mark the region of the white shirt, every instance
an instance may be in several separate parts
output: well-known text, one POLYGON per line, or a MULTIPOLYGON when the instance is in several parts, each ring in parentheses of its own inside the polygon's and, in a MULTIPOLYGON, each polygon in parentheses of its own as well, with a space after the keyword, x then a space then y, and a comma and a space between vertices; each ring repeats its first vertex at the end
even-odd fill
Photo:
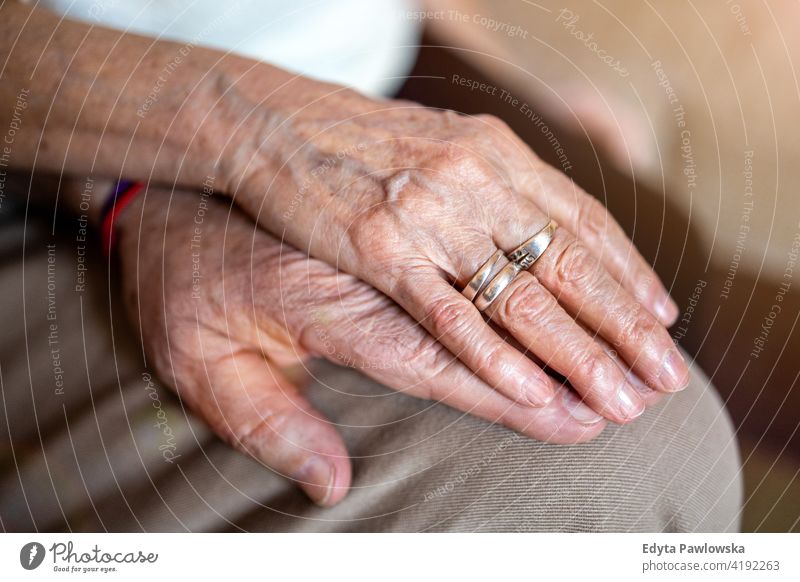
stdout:
POLYGON ((304 75, 348 86, 370 95, 390 96, 398 88, 413 65, 420 33, 418 20, 408 16, 415 7, 415 0, 40 0, 39 5, 73 19, 183 43, 202 45, 255 58, 304 75))

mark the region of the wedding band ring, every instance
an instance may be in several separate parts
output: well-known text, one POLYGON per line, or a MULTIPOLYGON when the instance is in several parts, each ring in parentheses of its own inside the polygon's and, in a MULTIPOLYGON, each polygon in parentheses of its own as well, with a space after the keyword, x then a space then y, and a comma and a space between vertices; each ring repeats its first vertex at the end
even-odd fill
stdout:
POLYGON ((519 265, 521 269, 526 270, 530 268, 542 255, 546 250, 554 238, 554 234, 557 228, 557 223, 551 220, 547 225, 511 252, 508 257, 510 261, 519 265))
POLYGON ((468 300, 472 301, 483 289, 489 281, 491 277, 494 273, 498 264, 503 257, 503 252, 498 250, 481 266, 462 291, 462 293, 468 300))
POLYGON ((482 312, 486 310, 505 290, 508 286, 516 277, 521 272, 522 268, 519 263, 510 262, 495 275, 482 292, 475 298, 474 303, 478 310, 482 312))

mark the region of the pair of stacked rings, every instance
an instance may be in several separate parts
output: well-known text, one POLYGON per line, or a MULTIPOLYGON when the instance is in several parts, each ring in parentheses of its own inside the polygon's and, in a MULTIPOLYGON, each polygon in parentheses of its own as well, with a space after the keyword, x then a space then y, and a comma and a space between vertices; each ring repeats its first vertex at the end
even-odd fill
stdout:
POLYGON ((551 220, 547 225, 512 251, 505 261, 503 251, 497 250, 478 270, 463 289, 462 294, 468 299, 473 302, 478 309, 483 312, 500 296, 521 271, 529 269, 544 253, 552 241, 557 227, 556 222, 551 220))

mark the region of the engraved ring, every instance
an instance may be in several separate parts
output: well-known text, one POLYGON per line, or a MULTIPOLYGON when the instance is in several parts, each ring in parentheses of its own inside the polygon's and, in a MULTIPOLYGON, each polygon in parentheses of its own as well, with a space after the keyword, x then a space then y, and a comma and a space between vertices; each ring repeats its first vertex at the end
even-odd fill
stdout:
POLYGON ((508 257, 510 261, 519 265, 524 270, 529 269, 542 255, 546 250, 552 241, 558 225, 555 221, 551 220, 547 225, 511 252, 508 257))

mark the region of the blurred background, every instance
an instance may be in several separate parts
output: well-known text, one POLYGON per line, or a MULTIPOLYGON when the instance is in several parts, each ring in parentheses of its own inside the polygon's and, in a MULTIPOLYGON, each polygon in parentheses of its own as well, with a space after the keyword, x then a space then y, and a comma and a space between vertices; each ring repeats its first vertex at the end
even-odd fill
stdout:
POLYGON ((502 118, 546 160, 559 167, 608 206, 664 280, 683 312, 672 337, 696 358, 722 394, 738 430, 746 489, 744 531, 800 531, 800 442, 799 427, 800 317, 800 229, 799 164, 800 90, 795 64, 800 58, 800 4, 744 0, 697 3, 686 1, 581 0, 492 2, 488 0, 429 1, 431 13, 415 17, 425 20, 424 49, 400 96, 435 106, 457 108, 466 113, 490 112, 502 118))

